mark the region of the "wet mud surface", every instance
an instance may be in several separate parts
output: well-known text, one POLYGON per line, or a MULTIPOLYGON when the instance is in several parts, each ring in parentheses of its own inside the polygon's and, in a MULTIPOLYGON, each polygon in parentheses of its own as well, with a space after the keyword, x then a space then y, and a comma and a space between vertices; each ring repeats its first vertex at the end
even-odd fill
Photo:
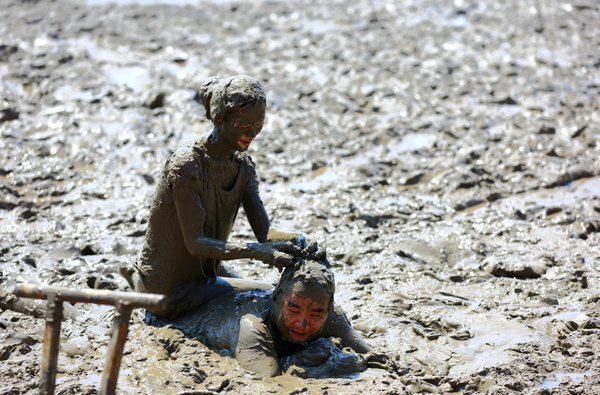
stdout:
MULTIPOLYGON (((248 150, 257 164, 263 199, 274 225, 285 231, 300 231, 317 238, 327 248, 337 280, 336 301, 346 310, 353 324, 376 351, 392 356, 400 369, 358 369, 336 378, 335 363, 359 367, 365 361, 342 355, 335 342, 325 341, 307 358, 317 369, 271 379, 243 371, 227 353, 213 351, 171 327, 145 327, 141 310, 134 311, 119 378, 118 393, 348 393, 395 393, 592 394, 600 385, 600 253, 599 242, 600 218, 600 5, 594 1, 331 1, 307 2, 302 7, 278 1, 185 2, 183 6, 122 4, 7 0, 0 15, 0 341, 0 394, 37 394, 44 322, 41 302, 15 300, 8 293, 16 283, 30 282, 78 288, 129 289, 117 272, 120 266, 131 263, 142 244, 155 180, 169 152, 183 140, 212 129, 195 97, 198 83, 210 75, 250 74, 261 82, 269 100, 265 129, 248 150), (324 366, 329 354, 334 368, 324 366)), ((101 377, 114 311, 107 307, 79 303, 65 309, 56 393, 94 393, 101 377)), ((277 282, 277 272, 258 262, 236 261, 233 266, 245 277, 277 282)), ((233 241, 254 241, 242 214, 234 227, 233 241)))

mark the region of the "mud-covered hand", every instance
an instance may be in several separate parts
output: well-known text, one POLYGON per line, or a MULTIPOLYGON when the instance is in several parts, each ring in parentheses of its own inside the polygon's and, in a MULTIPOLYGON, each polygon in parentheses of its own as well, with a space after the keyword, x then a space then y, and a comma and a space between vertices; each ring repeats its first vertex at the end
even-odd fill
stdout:
POLYGON ((301 255, 306 258, 318 261, 326 259, 326 251, 324 247, 319 246, 317 241, 313 238, 302 235, 297 236, 297 244, 301 249, 301 255))
POLYGON ((258 254, 257 258, 271 266, 276 267, 280 272, 287 266, 292 263, 294 256, 300 252, 300 248, 291 242, 277 241, 275 242, 271 242, 261 243, 258 248, 258 254))
POLYGON ((369 352, 363 355, 368 368, 384 369, 391 373, 394 373, 399 375, 403 375, 407 373, 404 369, 400 368, 400 364, 388 355, 382 353, 374 352, 369 352))

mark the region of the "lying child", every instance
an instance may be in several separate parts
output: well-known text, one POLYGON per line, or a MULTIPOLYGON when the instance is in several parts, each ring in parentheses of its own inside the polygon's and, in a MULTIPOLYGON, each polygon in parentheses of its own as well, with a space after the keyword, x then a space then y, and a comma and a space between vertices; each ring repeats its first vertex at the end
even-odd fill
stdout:
POLYGON ((192 312, 170 322, 190 337, 196 337, 209 347, 233 352, 238 362, 243 368, 268 376, 280 375, 281 371, 279 359, 301 349, 305 343, 318 337, 339 337, 344 347, 350 347, 358 353, 367 353, 371 349, 351 326, 343 312, 334 306, 335 283, 333 274, 325 264, 310 260, 301 259, 284 269, 279 282, 274 290, 257 290, 239 293, 228 293, 212 300, 192 312))

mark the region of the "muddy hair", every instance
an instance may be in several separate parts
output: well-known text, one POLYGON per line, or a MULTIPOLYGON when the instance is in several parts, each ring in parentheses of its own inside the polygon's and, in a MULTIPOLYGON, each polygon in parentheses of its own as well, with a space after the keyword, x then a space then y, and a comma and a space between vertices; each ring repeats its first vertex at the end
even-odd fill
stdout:
POLYGON ((333 307, 335 290, 335 281, 333 273, 326 264, 312 260, 302 259, 297 259, 294 264, 287 266, 282 273, 280 279, 273 292, 273 300, 280 298, 284 298, 293 288, 295 283, 300 282, 304 285, 322 286, 330 298, 328 309, 329 314, 333 311, 333 307))
POLYGON ((205 109, 207 119, 214 123, 226 119, 229 114, 234 110, 242 107, 259 103, 266 106, 266 96, 259 82, 253 78, 246 75, 238 75, 225 78, 215 77, 211 77, 203 81, 198 91, 198 95, 205 109))

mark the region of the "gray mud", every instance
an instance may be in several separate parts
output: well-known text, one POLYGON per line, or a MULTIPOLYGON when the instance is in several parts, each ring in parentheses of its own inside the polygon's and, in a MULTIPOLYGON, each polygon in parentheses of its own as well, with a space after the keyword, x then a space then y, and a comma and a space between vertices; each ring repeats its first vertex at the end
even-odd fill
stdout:
MULTIPOLYGON (((291 375, 270 379, 243 371, 229 355, 215 352, 171 327, 145 327, 141 311, 135 310, 118 383, 118 393, 359 393, 370 394, 423 392, 454 393, 592 394, 600 385, 600 248, 600 3, 590 0, 524 1, 309 1, 303 7, 280 1, 185 1, 182 6, 91 1, 3 1, 0 19, 0 279, 3 292, 0 319, 0 393, 36 394, 44 323, 39 303, 11 299, 6 293, 15 283, 32 282, 79 288, 129 289, 116 272, 119 266, 130 263, 141 247, 156 177, 169 152, 182 140, 212 129, 195 97, 197 84, 210 75, 250 74, 261 82, 269 99, 266 127, 249 149, 261 178, 262 196, 273 223, 282 230, 309 233, 327 247, 337 281, 337 299, 372 348, 395 358, 401 369, 395 372, 371 368, 341 377, 303 378, 291 375)), ((102 372, 113 311, 108 307, 80 304, 68 307, 62 333, 56 393, 94 393, 102 372)), ((233 263, 242 276, 276 282, 277 272, 260 263, 243 261, 233 263)), ((235 241, 254 241, 242 215, 233 231, 235 241)))

